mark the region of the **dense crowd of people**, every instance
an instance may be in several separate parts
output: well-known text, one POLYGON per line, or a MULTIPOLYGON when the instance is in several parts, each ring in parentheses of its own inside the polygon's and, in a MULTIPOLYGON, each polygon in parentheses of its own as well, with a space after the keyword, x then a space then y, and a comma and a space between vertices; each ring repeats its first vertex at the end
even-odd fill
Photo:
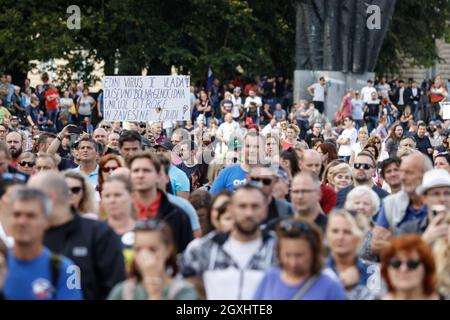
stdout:
POLYGON ((218 80, 191 87, 191 119, 184 122, 104 122, 102 91, 94 98, 85 85, 75 84, 67 89, 58 88, 44 72, 41 84, 33 88, 27 78, 23 87, 15 85, 10 75, 2 75, 0 82, 0 294, 3 299, 71 300, 180 300, 184 299, 259 300, 387 300, 450 299, 450 119, 445 119, 440 103, 447 101, 450 84, 439 77, 418 86, 414 80, 388 79, 382 77, 367 81, 367 86, 347 90, 333 119, 326 119, 328 82, 322 77, 308 87, 309 100, 294 101, 291 81, 282 77, 257 77, 245 84, 239 77, 222 83, 218 80))

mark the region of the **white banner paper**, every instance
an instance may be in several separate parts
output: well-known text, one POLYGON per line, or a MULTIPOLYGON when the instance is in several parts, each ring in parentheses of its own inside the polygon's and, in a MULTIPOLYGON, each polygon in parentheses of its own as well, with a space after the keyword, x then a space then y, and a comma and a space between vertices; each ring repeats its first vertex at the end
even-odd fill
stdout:
POLYGON ((111 121, 182 121, 190 119, 190 76, 106 76, 104 83, 104 120, 111 121))

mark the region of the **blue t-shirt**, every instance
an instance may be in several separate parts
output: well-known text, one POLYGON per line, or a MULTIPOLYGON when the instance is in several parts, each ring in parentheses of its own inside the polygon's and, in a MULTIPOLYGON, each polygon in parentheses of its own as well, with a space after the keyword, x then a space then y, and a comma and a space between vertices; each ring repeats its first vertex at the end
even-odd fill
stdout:
POLYGON ((244 184, 248 173, 241 168, 241 165, 237 164, 229 167, 224 168, 219 174, 212 186, 210 191, 212 195, 214 195, 219 192, 223 190, 227 190, 232 191, 240 185, 244 184))
POLYGON ((190 221, 192 230, 195 231, 200 229, 199 217, 198 216, 195 210, 195 209, 189 201, 181 197, 175 196, 176 195, 167 194, 168 200, 173 204, 183 209, 188 216, 190 221))
POLYGON ((189 180, 186 174, 181 170, 175 166, 171 165, 168 173, 174 195, 176 195, 177 190, 178 191, 185 192, 190 192, 190 185, 189 180))
POLYGON ((4 295, 6 299, 17 300, 81 300, 83 297, 81 289, 79 268, 70 260, 62 256, 61 267, 57 284, 56 292, 53 292, 52 287, 51 265, 50 261, 51 253, 47 248, 44 248, 41 254, 36 258, 29 261, 19 260, 15 258, 11 248, 8 254, 8 269, 5 281, 4 290, 4 295))
MULTIPOLYGON (((406 213, 404 217, 397 226, 391 226, 393 227, 398 227, 404 223, 408 221, 412 221, 418 219, 423 219, 427 217, 428 211, 427 206, 423 206, 423 207, 419 209, 415 209, 409 205, 407 208, 406 213)), ((378 214, 377 215, 376 221, 376 225, 383 227, 387 229, 391 229, 385 213, 384 206, 382 206, 378 214)))
MULTIPOLYGON (((286 285, 281 279, 281 270, 278 268, 273 268, 267 272, 258 287, 254 296, 254 300, 290 300, 301 288, 305 283, 305 281, 297 285, 286 285)), ((346 292, 342 284, 336 279, 334 279, 323 272, 318 276, 313 284, 306 292, 300 300, 346 300, 347 298, 346 292)))

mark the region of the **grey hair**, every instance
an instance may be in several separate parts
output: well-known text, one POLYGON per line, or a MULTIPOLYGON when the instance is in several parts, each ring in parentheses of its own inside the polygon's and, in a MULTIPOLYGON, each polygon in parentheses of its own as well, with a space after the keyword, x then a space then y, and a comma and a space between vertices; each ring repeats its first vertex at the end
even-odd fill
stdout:
POLYGON ((50 217, 52 213, 52 205, 50 200, 48 196, 43 192, 38 189, 34 188, 26 187, 21 187, 16 190, 11 196, 11 203, 18 201, 31 201, 35 200, 39 202, 46 218, 50 217))
POLYGON ((47 171, 39 174, 40 175, 46 178, 39 181, 39 188, 43 190, 48 194, 52 192, 56 193, 56 200, 55 202, 61 205, 67 205, 69 200, 69 188, 65 180, 63 175, 59 172, 53 171, 47 171))
POLYGON ((378 196, 370 187, 362 185, 363 186, 358 186, 354 188, 348 193, 345 204, 345 209, 349 211, 353 211, 352 204, 353 200, 354 200, 364 195, 369 195, 370 200, 372 204, 372 217, 379 210, 380 204, 380 200, 378 196))
POLYGON ((321 181, 320 180, 317 176, 312 173, 308 171, 304 171, 300 172, 294 177, 292 181, 293 181, 301 177, 309 177, 313 182, 313 183, 316 187, 316 188, 320 190, 321 185, 321 181))
POLYGON ((429 157, 422 154, 424 159, 423 166, 424 173, 433 169, 433 164, 430 158, 429 157))

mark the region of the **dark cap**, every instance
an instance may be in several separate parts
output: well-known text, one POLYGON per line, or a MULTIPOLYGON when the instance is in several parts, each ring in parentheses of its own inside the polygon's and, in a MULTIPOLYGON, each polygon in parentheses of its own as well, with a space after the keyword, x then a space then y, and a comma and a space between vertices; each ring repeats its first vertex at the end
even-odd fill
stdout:
POLYGON ((164 140, 164 141, 158 144, 154 145, 153 149, 154 147, 155 149, 159 148, 163 148, 163 149, 171 151, 174 147, 175 146, 171 143, 172 142, 168 140, 164 140))
POLYGON ((449 131, 447 130, 442 130, 440 133, 441 136, 444 136, 448 137, 449 135, 449 131))

